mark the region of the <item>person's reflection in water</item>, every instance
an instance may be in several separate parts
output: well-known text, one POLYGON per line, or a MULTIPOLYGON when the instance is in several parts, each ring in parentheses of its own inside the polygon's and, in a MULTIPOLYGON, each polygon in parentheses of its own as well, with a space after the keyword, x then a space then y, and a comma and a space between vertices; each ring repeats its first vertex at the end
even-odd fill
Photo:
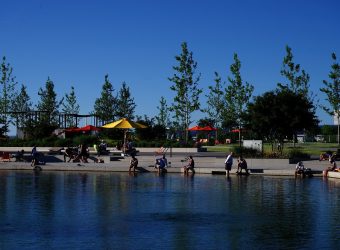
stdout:
POLYGON ((35 188, 39 189, 37 188, 39 188, 40 178, 40 173, 41 171, 34 169, 33 171, 34 181, 33 179, 34 187, 35 188))
POLYGON ((129 176, 137 177, 135 176, 137 176, 137 172, 133 172, 129 171, 129 176))
POLYGON ((230 189, 232 187, 231 183, 232 185, 232 181, 230 175, 228 176, 226 176, 226 187, 228 187, 230 189))
POLYGON ((160 189, 163 190, 165 190, 166 185, 165 181, 166 183, 166 175, 163 173, 158 173, 159 178, 160 176, 159 181, 160 189))
POLYGON ((86 187, 87 181, 87 177, 88 177, 86 173, 82 174, 80 174, 80 178, 82 186, 85 187, 86 187))

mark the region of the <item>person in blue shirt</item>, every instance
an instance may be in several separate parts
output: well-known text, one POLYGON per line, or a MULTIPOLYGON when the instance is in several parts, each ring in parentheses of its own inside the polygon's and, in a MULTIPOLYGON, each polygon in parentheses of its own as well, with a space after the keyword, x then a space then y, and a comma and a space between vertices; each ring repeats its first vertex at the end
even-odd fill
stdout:
POLYGON ((156 159, 155 168, 156 169, 158 169, 158 172, 159 174, 163 172, 166 172, 165 169, 167 166, 167 160, 164 154, 163 154, 162 158, 156 159))

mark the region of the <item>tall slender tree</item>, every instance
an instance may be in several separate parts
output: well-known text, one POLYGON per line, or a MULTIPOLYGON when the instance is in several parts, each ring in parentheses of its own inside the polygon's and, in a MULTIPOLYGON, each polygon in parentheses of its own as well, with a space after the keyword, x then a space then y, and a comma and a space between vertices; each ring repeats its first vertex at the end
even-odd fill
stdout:
POLYGON ((109 80, 109 76, 105 74, 105 80, 103 85, 102 86, 101 97, 97 98, 95 101, 94 109, 94 113, 100 118, 103 123, 111 122, 111 121, 115 120, 116 116, 117 99, 113 96, 114 90, 113 86, 109 80))
POLYGON ((117 101, 117 108, 116 113, 117 117, 122 118, 124 117, 130 119, 134 119, 134 114, 136 106, 134 99, 131 95, 130 89, 127 85, 126 82, 123 82, 118 94, 117 101))
POLYGON ((12 108, 11 106, 12 102, 11 102, 15 97, 16 93, 15 92, 15 87, 17 83, 14 76, 13 75, 13 69, 11 65, 6 61, 6 57, 4 57, 3 56, 1 65, 0 92, 0 134, 2 135, 7 133, 9 128, 10 121, 10 117, 8 116, 8 112, 10 112, 12 108))
POLYGON ((301 94, 312 100, 311 93, 309 93, 310 86, 309 85, 310 76, 302 69, 301 68, 300 64, 297 64, 293 62, 294 57, 292 51, 292 49, 288 46, 286 46, 286 55, 283 60, 283 63, 281 71, 281 75, 287 79, 287 83, 278 83, 278 87, 281 89, 287 89, 287 88, 294 92, 294 93, 301 94))
MULTIPOLYGON (((74 88, 72 85, 71 88, 69 95, 66 92, 64 100, 62 104, 62 112, 63 112, 70 115, 75 114, 79 114, 80 108, 79 103, 78 105, 77 100, 74 88)), ((66 119, 66 126, 69 127, 75 127, 78 122, 77 122, 76 118, 69 116, 66 119)))
POLYGON ((188 133, 187 129, 192 122, 191 118, 194 111, 200 110, 200 105, 199 98, 202 91, 198 86, 200 78, 200 74, 196 74, 197 63, 193 58, 193 53, 189 51, 186 41, 181 44, 182 51, 181 54, 175 57, 175 59, 178 64, 172 68, 175 72, 172 77, 167 79, 174 84, 169 88, 173 91, 176 92, 176 96, 174 98, 174 103, 169 109, 174 112, 174 117, 180 126, 180 127, 185 133, 185 141, 188 142, 188 133))
POLYGON ((326 99, 328 102, 330 106, 330 108, 324 105, 321 105, 322 109, 327 113, 332 116, 334 116, 337 120, 337 141, 339 146, 340 144, 340 67, 335 53, 332 53, 332 57, 333 63, 331 66, 331 70, 328 76, 330 80, 329 81, 325 80, 323 80, 324 87, 319 90, 324 93, 325 93, 327 97, 326 99))
POLYGON ((166 128, 169 124, 170 123, 169 112, 169 108, 167 104, 167 102, 164 96, 162 96, 160 100, 160 106, 157 106, 157 108, 159 112, 158 116, 156 118, 157 124, 162 126, 166 128))
POLYGON ((239 59, 237 54, 235 52, 234 57, 234 63, 230 65, 230 69, 232 76, 227 78, 230 84, 226 87, 225 92, 226 105, 227 109, 225 111, 225 116, 229 125, 236 125, 239 129, 239 142, 241 147, 241 129, 245 123, 244 119, 247 109, 249 103, 254 89, 253 85, 243 81, 241 75, 240 71, 241 67, 241 63, 239 59))
POLYGON ((26 122, 29 118, 28 115, 29 113, 32 109, 32 103, 29 96, 27 92, 27 89, 25 85, 21 85, 21 88, 19 93, 15 99, 14 100, 12 105, 13 117, 15 121, 17 128, 25 128, 26 126, 26 122))
POLYGON ((57 99, 57 94, 54 89, 54 84, 52 80, 48 77, 48 78, 45 84, 45 89, 41 88, 39 90, 38 95, 40 96, 40 100, 37 106, 38 110, 42 112, 40 119, 41 122, 51 125, 56 125, 57 123, 57 116, 59 113, 59 108, 63 100, 59 101, 57 99))
POLYGON ((224 110, 225 106, 224 92, 225 86, 225 82, 222 82, 220 75, 216 72, 215 73, 215 85, 209 86, 208 85, 209 90, 209 94, 207 96, 206 94, 207 100, 207 108, 202 111, 207 112, 209 120, 213 122, 212 126, 221 127, 222 123, 224 110))

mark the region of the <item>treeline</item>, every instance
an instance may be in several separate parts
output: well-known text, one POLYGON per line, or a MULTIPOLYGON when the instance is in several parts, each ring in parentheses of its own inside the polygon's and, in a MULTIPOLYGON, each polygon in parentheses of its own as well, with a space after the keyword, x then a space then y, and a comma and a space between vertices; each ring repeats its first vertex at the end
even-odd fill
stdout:
MULTIPOLYGON (((200 111, 206 116, 199 121, 199 126, 211 125, 218 128, 218 140, 223 141, 232 129, 238 129, 245 136, 283 143, 286 140, 295 140, 297 133, 302 131, 306 133, 317 133, 319 122, 315 112, 317 105, 315 100, 316 94, 310 91, 310 75, 295 61, 291 47, 286 46, 286 54, 282 62, 280 73, 284 81, 277 84, 276 88, 257 96, 253 96, 254 86, 243 79, 241 72, 241 61, 236 52, 233 56, 233 62, 230 66, 229 76, 224 80, 217 71, 205 95, 207 102, 203 104, 200 99, 204 93, 200 87, 201 75, 198 70, 198 64, 195 60, 185 41, 181 46, 181 53, 175 56, 175 64, 173 68, 174 75, 167 77, 171 84, 170 90, 175 92, 174 100, 167 100, 164 96, 160 98, 157 115, 152 118, 135 114, 136 104, 127 83, 123 82, 116 92, 107 74, 104 78, 100 96, 95 99, 92 114, 96 115, 103 123, 113 121, 124 117, 136 120, 149 126, 157 132, 149 132, 149 137, 164 139, 167 132, 186 142, 189 140, 188 129, 193 122, 192 118, 193 112, 200 111)), ((59 113, 72 114, 79 114, 80 108, 78 102, 75 88, 71 86, 70 91, 61 98, 57 98, 53 80, 48 77, 44 87, 38 90, 38 103, 34 106, 27 92, 27 86, 17 83, 12 67, 3 56, 1 65, 0 96, 0 134, 5 136, 11 123, 18 127, 23 128, 28 138, 40 138, 50 136, 53 130, 58 127, 57 117, 59 113), (34 110, 43 112, 37 121, 27 116, 27 113, 34 110)), ((323 87, 319 90, 327 95, 327 105, 321 106, 330 116, 338 115, 340 108, 340 67, 334 52, 331 56, 332 61, 329 74, 323 82, 323 87)), ((71 127, 75 125, 74 119, 69 118, 66 126, 71 127)), ((339 141, 339 125, 337 140, 339 141)))

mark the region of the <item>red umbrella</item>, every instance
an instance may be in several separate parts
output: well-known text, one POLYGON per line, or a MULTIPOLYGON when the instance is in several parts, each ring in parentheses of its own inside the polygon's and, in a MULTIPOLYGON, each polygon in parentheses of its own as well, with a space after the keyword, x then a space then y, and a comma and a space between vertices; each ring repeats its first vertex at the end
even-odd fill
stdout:
POLYGON ((90 125, 85 126, 80 128, 73 128, 65 129, 66 132, 83 132, 96 131, 100 131, 100 128, 90 125))
POLYGON ((188 131, 201 131, 202 129, 202 127, 201 127, 197 125, 198 126, 193 127, 188 129, 188 131))
POLYGON ((101 129, 97 127, 91 125, 87 125, 87 126, 82 127, 77 130, 79 131, 100 131, 101 129))
POLYGON ((209 125, 209 126, 202 127, 200 130, 205 131, 216 131, 217 129, 209 125))

